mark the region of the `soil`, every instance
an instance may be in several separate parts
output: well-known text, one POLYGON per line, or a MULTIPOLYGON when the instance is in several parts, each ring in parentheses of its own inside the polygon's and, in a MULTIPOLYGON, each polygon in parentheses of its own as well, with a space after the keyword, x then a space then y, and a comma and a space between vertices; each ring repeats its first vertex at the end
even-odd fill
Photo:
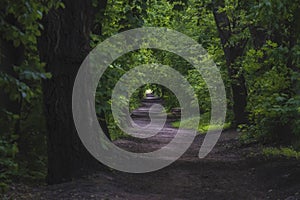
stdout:
MULTIPOLYGON (((133 174, 121 172, 113 170, 109 172, 100 172, 66 183, 54 185, 43 185, 36 187, 21 185, 14 185, 6 196, 7 199, 64 199, 68 200, 85 199, 126 199, 130 200, 189 199, 210 199, 214 200, 225 199, 276 199, 291 200, 300 199, 300 161, 298 160, 279 158, 264 158, 260 153, 262 148, 259 144, 242 145, 239 140, 239 133, 233 130, 227 130, 222 133, 221 137, 212 152, 205 159, 199 159, 198 154, 199 148, 205 135, 198 135, 189 149, 182 157, 167 167, 157 171, 143 174, 133 174)), ((126 138, 115 141, 115 144, 124 149, 135 152, 148 152, 159 148, 165 145, 173 138, 178 129, 172 128, 168 122, 163 129, 156 135, 150 138, 142 139, 126 138)), ((137 118, 136 123, 141 125, 147 123, 147 119, 137 118)))

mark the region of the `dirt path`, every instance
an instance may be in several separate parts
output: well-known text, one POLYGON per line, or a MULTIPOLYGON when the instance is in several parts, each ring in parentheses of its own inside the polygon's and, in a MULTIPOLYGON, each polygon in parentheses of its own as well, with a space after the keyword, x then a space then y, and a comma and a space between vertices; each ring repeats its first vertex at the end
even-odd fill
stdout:
MULTIPOLYGON (((23 188, 15 189, 19 192, 12 194, 16 199, 107 199, 119 199, 138 200, 151 199, 155 200, 160 199, 266 199, 285 199, 289 200, 300 199, 300 165, 299 161, 287 160, 264 160, 259 157, 247 158, 245 156, 256 147, 240 147, 237 137, 237 133, 233 131, 228 131, 223 133, 220 140, 215 148, 207 158, 200 160, 197 156, 199 143, 203 138, 203 136, 198 136, 193 144, 186 154, 173 164, 161 170, 155 172, 143 174, 129 174, 116 171, 108 172, 100 172, 91 176, 87 177, 67 183, 50 186, 43 186, 36 188, 23 188)), ((136 141, 120 140, 116 144, 130 150, 133 146, 137 146, 136 141)), ((157 146, 160 142, 155 142, 153 146, 157 146)), ((153 147, 148 142, 147 146, 153 147)))
MULTIPOLYGON (((238 139, 238 133, 234 131, 225 131, 212 152, 204 159, 200 159, 197 157, 200 145, 204 137, 203 135, 197 136, 189 149, 179 160, 167 167, 158 171, 144 174, 132 174, 115 171, 107 172, 100 172, 90 176, 72 182, 50 186, 42 186, 35 188, 15 188, 15 193, 10 194, 12 198, 21 199, 114 199, 142 200, 175 199, 242 199, 284 199, 289 200, 300 199, 300 162, 295 160, 286 160, 282 159, 272 160, 266 160, 258 155, 249 158, 250 152, 258 151, 259 147, 255 145, 249 146, 241 146, 238 139)), ((136 152, 143 152, 152 151, 165 145, 173 138, 176 133, 176 129, 172 128, 168 122, 160 133, 153 137, 146 139, 124 139, 116 141, 115 144, 125 149, 136 152)), ((140 117, 136 119, 136 123, 140 124, 147 123, 144 117, 140 117)))

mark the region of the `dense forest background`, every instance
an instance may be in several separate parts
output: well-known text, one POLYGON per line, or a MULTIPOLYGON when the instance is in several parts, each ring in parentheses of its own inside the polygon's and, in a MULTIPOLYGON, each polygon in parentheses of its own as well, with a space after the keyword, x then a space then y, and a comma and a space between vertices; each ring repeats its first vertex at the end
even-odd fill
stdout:
MULTIPOLYGON (((300 102, 300 0, 251 0, 247 1, 235 0, 112 0, 51 0, 47 1, 33 0, 20 0, 14 1, 0 0, 0 10, 0 87, 0 187, 4 192, 12 180, 40 181, 46 178, 48 183, 57 183, 69 180, 83 173, 88 168, 106 168, 94 160, 87 152, 79 140, 72 120, 71 99, 73 83, 80 64, 93 47, 114 34, 137 27, 166 27, 183 33, 199 42, 208 52, 220 69, 226 88, 228 109, 225 127, 237 129, 242 132, 241 141, 245 143, 259 142, 270 147, 265 152, 295 157, 300 157, 300 102)), ((112 89, 121 76, 127 71, 140 64, 159 63, 171 66, 185 76, 196 92, 200 103, 201 120, 198 132, 205 133, 209 126, 210 112, 210 100, 207 87, 200 74, 185 60, 169 52, 151 49, 141 49, 123 56, 110 65, 101 79, 97 90, 96 108, 100 123, 109 137, 114 140, 125 136, 116 124, 111 113, 110 100, 112 89)), ((168 89, 158 85, 149 84, 139 89, 131 98, 132 109, 137 107, 146 89, 150 89, 165 99, 166 108, 170 109, 179 106, 173 94, 168 89)), ((189 120, 181 122, 188 128, 189 120)))

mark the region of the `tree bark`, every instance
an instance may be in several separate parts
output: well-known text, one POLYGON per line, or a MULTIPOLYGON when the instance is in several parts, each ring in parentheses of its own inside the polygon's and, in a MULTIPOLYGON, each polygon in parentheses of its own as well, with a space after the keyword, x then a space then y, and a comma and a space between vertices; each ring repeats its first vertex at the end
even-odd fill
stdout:
POLYGON ((214 5, 213 13, 221 41, 226 60, 226 63, 230 80, 231 80, 231 85, 233 105, 234 119, 234 125, 236 126, 242 124, 248 123, 248 115, 246 111, 247 101, 247 91, 245 83, 245 79, 243 75, 240 71, 238 66, 236 66, 235 62, 238 57, 242 56, 247 40, 242 40, 237 44, 233 46, 229 45, 229 41, 233 33, 231 28, 230 22, 225 12, 219 12, 218 9, 220 6, 224 6, 223 0, 216 2, 213 1, 214 5))
POLYGON ((51 72, 52 78, 43 82, 44 101, 47 124, 48 146, 48 170, 47 183, 52 184, 67 181, 90 171, 104 167, 90 155, 79 139, 73 120, 72 111, 72 93, 74 81, 78 70, 83 60, 90 51, 90 32, 92 27, 94 15, 93 11, 92 0, 63 0, 65 7, 50 11, 43 19, 44 31, 39 41, 39 49, 41 60, 46 63, 46 71, 51 72))

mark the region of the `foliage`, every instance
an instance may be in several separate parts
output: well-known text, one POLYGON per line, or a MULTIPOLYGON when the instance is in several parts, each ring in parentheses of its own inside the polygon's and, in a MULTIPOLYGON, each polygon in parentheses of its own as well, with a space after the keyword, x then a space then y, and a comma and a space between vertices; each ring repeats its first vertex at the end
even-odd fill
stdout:
MULTIPOLYGON (((136 27, 146 26, 161 27, 166 27, 181 31, 196 39, 198 38, 199 31, 197 27, 198 18, 197 9, 195 9, 194 4, 184 7, 184 10, 177 10, 173 8, 177 5, 182 5, 181 1, 175 1, 171 2, 166 0, 160 1, 140 1, 108 1, 107 7, 102 22, 102 32, 101 36, 92 35, 92 44, 93 46, 104 39, 121 31, 136 27)), ((100 80, 97 91, 97 101, 102 101, 97 103, 96 108, 99 114, 101 110, 105 111, 107 120, 111 129, 110 131, 112 135, 121 135, 115 132, 119 130, 114 128, 115 126, 114 121, 111 121, 110 102, 111 91, 121 76, 131 69, 141 64, 159 63, 171 66, 182 73, 186 75, 191 67, 187 62, 178 56, 171 53, 158 50, 148 49, 140 49, 140 50, 129 53, 116 60, 108 69, 100 80)), ((135 108, 139 105, 140 101, 144 94, 145 90, 151 88, 157 95, 163 95, 167 106, 167 110, 173 107, 178 107, 178 102, 173 93, 164 87, 153 84, 148 84, 143 87, 139 88, 132 96, 130 100, 131 109, 135 108)), ((125 103, 122 99, 120 98, 120 103, 125 103)))
POLYGON ((249 93, 248 107, 251 109, 250 119, 255 123, 249 128, 258 135, 263 136, 268 135, 268 137, 276 139, 281 133, 276 132, 279 131, 291 131, 295 134, 299 134, 299 113, 298 109, 300 104, 299 100, 299 96, 293 94, 292 87, 292 82, 291 75, 293 72, 290 68, 286 66, 287 62, 285 58, 280 56, 285 52, 284 48, 280 47, 275 43, 267 40, 267 44, 263 46, 260 50, 249 50, 249 51, 244 61, 245 70, 247 73, 248 79, 255 75, 257 79, 252 79, 248 81, 249 93), (262 62, 258 62, 263 56, 268 57, 262 62), (280 129, 282 126, 285 130, 280 129))
POLYGON ((42 122, 41 112, 42 96, 41 81, 51 77, 51 74, 45 72, 44 67, 44 63, 40 63, 37 46, 37 40, 40 35, 43 28, 40 22, 44 14, 48 12, 51 8, 57 8, 64 5, 58 0, 43 2, 45 1, 29 0, 13 1, 3 0, 0 4, 1 8, 0 19, 0 32, 1 36, 0 41, 0 62, 1 66, 0 71, 0 86, 7 96, 6 101, 17 109, 11 110, 4 105, 0 104, 0 118, 1 136, 0 141, 1 157, 1 184, 6 184, 2 182, 9 182, 10 176, 23 176, 29 173, 34 169, 33 165, 38 165, 43 174, 45 177, 45 160, 46 156, 45 147, 45 136, 43 133, 45 128, 43 123, 37 123, 37 121, 42 122), (42 164, 40 165, 36 157, 42 157, 42 164), (11 56, 18 60, 11 60, 11 56), (30 145, 34 146, 32 149, 30 145))
MULTIPOLYGON (((225 12, 230 22, 232 33, 228 45, 233 47, 243 40, 247 41, 243 56, 239 57, 233 64, 238 67, 239 74, 245 74, 248 94, 248 109, 250 124, 246 125, 248 131, 256 138, 266 140, 282 140, 281 130, 297 134, 299 129, 298 115, 299 99, 296 93, 298 87, 299 74, 297 70, 299 50, 296 38, 291 46, 289 36, 293 33, 297 35, 291 28, 298 23, 295 17, 298 8, 295 3, 291 4, 286 1, 264 1, 260 3, 250 1, 246 3, 234 0, 235 1, 225 1, 224 7, 219 8, 219 12, 225 12), (265 35, 261 46, 257 46, 257 40, 262 40, 261 35, 253 33, 253 29, 261 30, 265 35)), ((141 26, 150 26, 167 27, 180 31, 197 40, 205 47, 220 69, 226 87, 228 99, 228 110, 227 122, 232 119, 232 100, 230 86, 232 82, 227 75, 227 68, 223 51, 214 19, 211 1, 195 1, 191 0, 184 3, 180 1, 164 1, 147 1, 142 5, 139 1, 130 2, 124 1, 109 1, 103 23, 103 32, 102 39, 123 30, 141 26), (181 9, 175 9, 176 5, 182 5, 181 9)), ((148 49, 144 49, 122 57, 111 66, 111 72, 107 72, 108 78, 103 81, 112 83, 105 86, 108 92, 116 82, 120 76, 133 67, 142 64, 155 62, 171 66, 187 77, 194 89, 200 102, 201 113, 207 116, 210 111, 210 101, 208 91, 205 83, 199 74, 185 61, 172 53, 148 49)), ((163 93, 169 108, 178 106, 177 102, 172 102, 173 98, 167 98, 173 94, 166 90, 156 89, 155 85, 148 85, 136 92, 131 102, 132 108, 137 107, 142 91, 149 87, 161 94, 163 93)), ((99 94, 105 94, 102 86, 99 94)))
MULTIPOLYGON (((247 80, 248 94, 248 108, 250 112, 250 117, 251 123, 248 127, 250 132, 260 139, 271 141, 285 142, 289 143, 299 136, 299 102, 299 59, 295 57, 299 54, 299 40, 297 36, 297 32, 293 30, 297 23, 296 18, 298 7, 296 3, 292 3, 285 1, 264 1, 261 3, 253 5, 247 17, 252 19, 251 23, 263 30, 266 38, 265 42, 260 47, 254 46, 250 46, 245 56, 242 61, 247 80)), ((253 35, 252 41, 259 39, 260 35, 253 35)))
POLYGON ((18 165, 15 159, 18 152, 18 148, 16 142, 11 142, 15 139, 12 137, 17 137, 12 135, 8 138, 0 137, 0 180, 1 178, 0 185, 0 193, 6 191, 8 187, 7 183, 11 182, 10 181, 10 177, 13 175, 17 174, 18 170, 18 165))
MULTIPOLYGON (((199 33, 213 31, 216 35, 216 29, 213 22, 213 15, 206 10, 201 12, 208 15, 202 18, 210 24, 200 23, 204 26, 199 26, 199 13, 199 9, 203 4, 196 1, 188 1, 186 5, 179 1, 171 1, 164 0, 162 1, 147 1, 141 8, 139 2, 136 6, 126 1, 118 2, 120 1, 108 1, 105 17, 103 21, 103 30, 102 39, 98 39, 98 42, 104 38, 126 29, 123 24, 118 22, 123 21, 124 16, 134 11, 137 5, 139 14, 134 16, 139 18, 139 20, 131 20, 131 24, 127 22, 127 26, 134 27, 144 26, 163 27, 171 28, 186 34, 196 40, 199 40, 199 33), (176 5, 182 5, 180 9, 175 9, 176 5)), ((158 50, 146 49, 142 49, 142 50, 131 53, 120 58, 115 62, 110 67, 105 76, 109 77, 109 79, 101 80, 105 85, 104 87, 99 87, 99 93, 102 94, 110 90, 117 81, 121 74, 123 74, 130 69, 140 64, 159 63, 170 66, 177 70, 185 76, 189 76, 192 77, 193 69, 190 64, 178 56, 172 53, 158 50), (107 82, 112 84, 107 85, 107 82), (106 88, 104 92, 102 91, 106 88)), ((142 94, 145 89, 150 88, 159 94, 163 94, 168 109, 178 106, 178 102, 171 91, 164 89, 161 85, 158 89, 156 85, 151 85, 151 84, 139 89, 136 94, 142 94)), ((205 89, 205 84, 197 85, 197 80, 191 85, 195 87, 202 93, 198 95, 199 99, 206 105, 210 104, 208 93, 203 93, 201 88, 205 89)), ((135 102, 132 100, 132 105, 137 106, 141 95, 139 95, 135 102)), ((209 46, 211 52, 219 51, 213 45, 209 46)), ((207 48, 209 43, 207 36, 205 40, 201 38, 204 43, 206 40, 207 48)), ((214 44, 219 45, 219 41, 216 36, 215 39, 214 44)), ((203 33, 203 38, 208 34, 203 33)), ((206 110, 206 112, 210 110, 209 106, 206 110)), ((200 78, 198 76, 194 78, 200 78)))
MULTIPOLYGON (((273 1, 266 0, 262 1, 251 1, 225 0, 223 5, 219 7, 215 7, 209 2, 203 1, 204 6, 200 10, 205 13, 217 8, 219 13, 224 13, 229 22, 230 38, 226 46, 233 48, 241 44, 241 42, 246 42, 242 50, 242 54, 231 65, 238 71, 237 76, 245 76, 246 86, 248 94, 247 99, 247 111, 249 115, 249 124, 242 125, 244 131, 248 132, 248 138, 255 138, 264 141, 283 143, 290 143, 299 137, 299 69, 299 31, 298 27, 299 21, 299 2, 281 1, 277 0, 273 1)), ((223 50, 215 43, 216 34, 211 27, 205 33, 211 46, 207 49, 212 54, 216 63, 220 66, 221 72, 225 66, 221 51, 223 50), (210 51, 211 48, 218 51, 210 51)), ((223 75, 226 87, 230 86, 235 81, 223 75)), ((229 107, 233 99, 229 98, 229 107)), ((231 96, 230 91, 227 91, 227 95, 231 96)))

